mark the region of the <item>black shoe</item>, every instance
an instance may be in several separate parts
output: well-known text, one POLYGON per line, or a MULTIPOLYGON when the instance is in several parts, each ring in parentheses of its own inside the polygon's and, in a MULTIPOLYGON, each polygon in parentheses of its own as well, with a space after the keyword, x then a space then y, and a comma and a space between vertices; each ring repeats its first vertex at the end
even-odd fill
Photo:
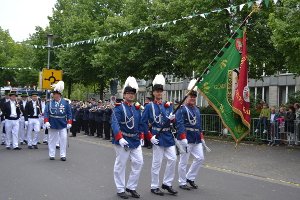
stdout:
POLYGON ((94 136, 94 134, 90 134, 87 136, 94 136))
POLYGON ((17 147, 15 148, 13 149, 15 150, 21 150, 22 148, 17 147))
POLYGON ((43 143, 47 143, 47 141, 43 141, 43 143))
POLYGON ((32 146, 28 146, 29 149, 32 149, 32 146))
POLYGON ((66 161, 66 159, 67 158, 63 157, 62 156, 61 161, 66 161))
POLYGON ((60 149, 60 146, 56 146, 56 149, 60 149))
POLYGON ((146 148, 148 149, 152 149, 152 145, 150 145, 146 148))
POLYGON ((23 145, 23 142, 20 142, 20 145, 23 145))
POLYGON ((84 133, 84 135, 90 135, 88 133, 84 133))
POLYGON ((140 198, 140 195, 135 191, 137 190, 131 190, 127 188, 126 187, 126 192, 127 192, 131 193, 132 197, 136 198, 140 198))
POLYGON ((7 150, 10 150, 10 147, 6 147, 7 150))
POLYGON ((178 192, 172 189, 172 186, 169 186, 162 184, 162 189, 166 189, 169 193, 173 194, 177 194, 178 192))
POLYGON ((50 160, 54 160, 55 158, 54 157, 50 157, 50 160))
POLYGON ((2 142, 1 145, 5 145, 5 142, 2 142))
POLYGON ((37 142, 37 144, 42 144, 39 142, 37 142))
POLYGON ((101 136, 100 134, 99 138, 103 138, 102 134, 101 136))
POLYGON ((33 145, 34 149, 38 149, 38 146, 37 145, 33 145))
POLYGON ((164 193, 158 188, 154 189, 151 189, 151 192, 157 195, 164 196, 164 193))
POLYGON ((190 188, 186 185, 180 185, 179 187, 182 189, 186 190, 190 190, 190 188))
POLYGON ((124 192, 120 193, 117 193, 117 194, 120 198, 127 199, 128 199, 128 195, 124 192))
POLYGON ((73 135, 70 135, 72 136, 68 136, 71 137, 77 137, 73 135))
POLYGON ((25 144, 28 144, 27 140, 24 140, 25 144))
POLYGON ((188 179, 187 178, 187 182, 193 187, 191 188, 197 189, 198 187, 199 186, 195 184, 194 181, 192 181, 188 179))

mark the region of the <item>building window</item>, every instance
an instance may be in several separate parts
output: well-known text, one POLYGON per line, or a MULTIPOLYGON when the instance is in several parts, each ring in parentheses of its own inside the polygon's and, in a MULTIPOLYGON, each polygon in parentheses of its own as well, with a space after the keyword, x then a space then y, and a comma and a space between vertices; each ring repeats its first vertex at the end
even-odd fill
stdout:
POLYGON ((288 98, 288 94, 296 92, 295 91, 295 86, 280 86, 279 89, 279 105, 288 103, 289 99, 288 98))

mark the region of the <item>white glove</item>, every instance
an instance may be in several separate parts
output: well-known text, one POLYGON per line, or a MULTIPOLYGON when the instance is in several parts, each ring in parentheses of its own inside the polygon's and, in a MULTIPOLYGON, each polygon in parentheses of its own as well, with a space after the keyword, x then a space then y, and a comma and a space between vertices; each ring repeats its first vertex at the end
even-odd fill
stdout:
POLYGON ((123 138, 122 137, 119 141, 120 146, 125 147, 123 146, 128 145, 128 142, 123 138))
POLYGON ((180 140, 180 145, 184 148, 186 148, 188 146, 188 142, 187 139, 184 139, 180 140))
POLYGON ((72 124, 67 124, 67 129, 70 129, 72 126, 72 124))
POLYGON ((2 115, 2 111, 0 111, 0 117, 2 115))
POLYGON ((155 138, 155 134, 150 140, 152 144, 157 145, 159 142, 159 140, 155 138))
POLYGON ((207 146, 205 142, 205 140, 201 139, 202 144, 204 148, 207 152, 211 152, 211 151, 207 146))
POLYGON ((175 120, 175 114, 174 114, 171 112, 169 116, 167 118, 171 120, 171 122, 174 118, 175 120))
POLYGON ((46 128, 49 129, 50 129, 51 126, 49 122, 46 122, 45 125, 46 128))
POLYGON ((25 121, 25 127, 28 127, 28 121, 25 121))
POLYGON ((140 145, 143 146, 144 146, 144 140, 142 139, 140 139, 140 145))

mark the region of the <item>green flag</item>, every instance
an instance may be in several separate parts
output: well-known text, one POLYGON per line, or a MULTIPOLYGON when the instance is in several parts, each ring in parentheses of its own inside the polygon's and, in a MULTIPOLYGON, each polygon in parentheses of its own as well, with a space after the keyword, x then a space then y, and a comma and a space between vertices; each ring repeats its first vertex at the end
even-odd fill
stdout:
POLYGON ((234 112, 232 106, 236 88, 238 81, 239 69, 241 62, 241 58, 243 39, 243 30, 238 29, 234 35, 230 38, 226 44, 219 53, 214 59, 202 75, 202 81, 195 84, 202 95, 216 111, 219 115, 222 121, 224 126, 229 130, 236 142, 239 142, 243 137, 247 135, 249 131, 249 127, 245 126, 242 121, 240 116, 234 112))

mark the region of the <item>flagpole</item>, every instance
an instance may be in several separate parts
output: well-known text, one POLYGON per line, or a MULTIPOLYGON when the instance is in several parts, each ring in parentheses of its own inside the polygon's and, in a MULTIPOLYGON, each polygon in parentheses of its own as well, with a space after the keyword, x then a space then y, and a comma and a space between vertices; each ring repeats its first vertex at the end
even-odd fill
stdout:
MULTIPOLYGON (((258 12, 260 8, 258 3, 257 5, 256 2, 253 6, 252 4, 252 12, 247 16, 239 27, 238 29, 242 29, 243 25, 244 27, 246 23, 247 23, 249 18, 251 17, 253 13, 258 12)), ((185 96, 180 102, 176 109, 174 110, 173 114, 177 114, 176 113, 181 106, 189 95, 193 90, 196 86, 195 84, 188 92, 185 96)), ((155 136, 156 140, 159 137, 162 131, 171 120, 169 118, 163 125, 160 130, 155 136)), ((232 39, 236 38, 238 34, 237 35, 237 31, 236 31, 232 34, 231 39, 232 39)), ((229 40, 221 49, 225 48, 229 46, 229 40)), ((217 62, 215 59, 209 64, 212 66, 217 62)), ((199 84, 202 79, 204 77, 200 76, 197 81, 199 84)), ((207 67, 204 71, 204 73, 208 73, 206 72, 210 70, 207 67)), ((222 52, 222 50, 220 50, 217 56, 221 54, 222 52)), ((237 147, 237 144, 236 145, 237 147)))

